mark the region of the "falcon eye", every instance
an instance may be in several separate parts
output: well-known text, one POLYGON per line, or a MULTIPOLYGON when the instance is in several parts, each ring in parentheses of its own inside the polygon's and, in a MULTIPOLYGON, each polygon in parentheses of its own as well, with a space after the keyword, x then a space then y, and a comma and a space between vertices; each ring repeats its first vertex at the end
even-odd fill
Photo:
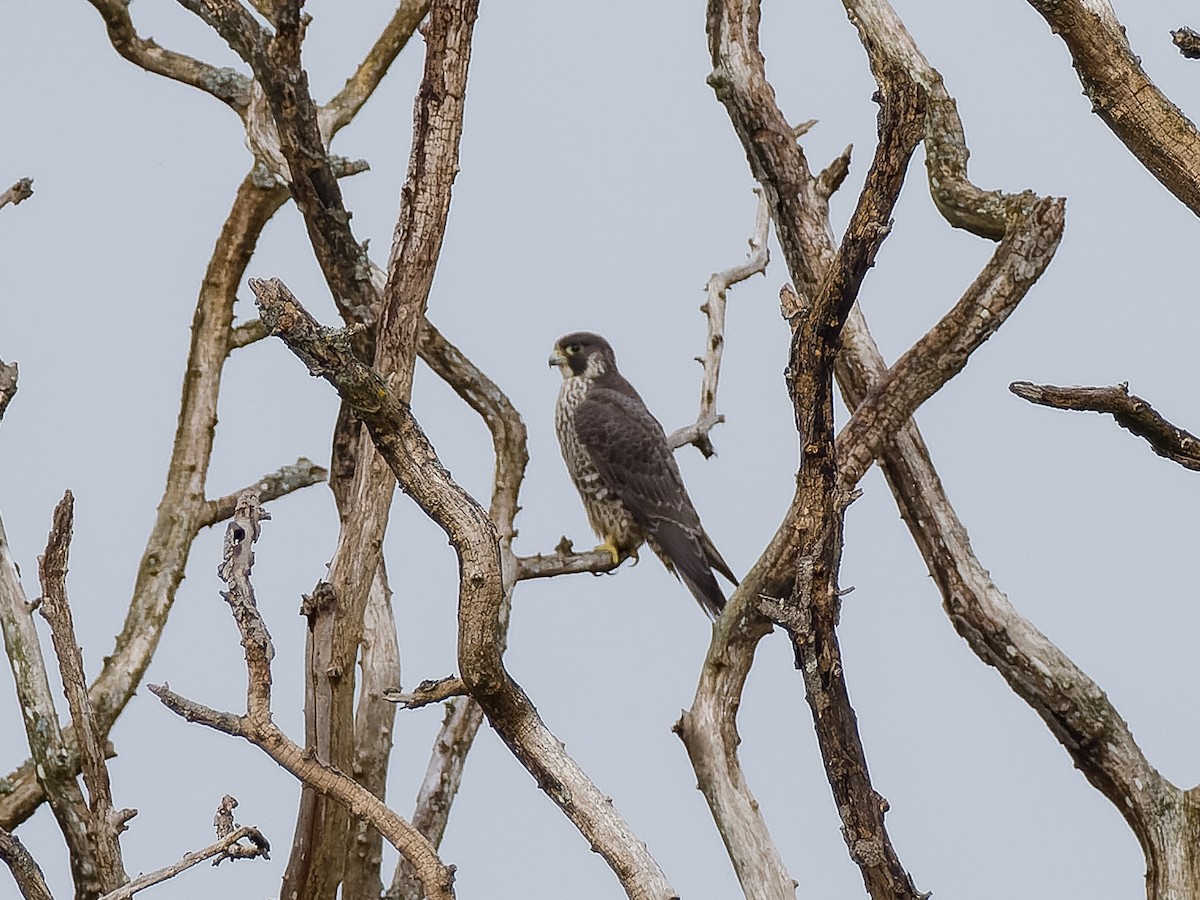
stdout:
POLYGON ((581 345, 577 343, 569 344, 565 349, 568 355, 573 355, 581 350, 581 345))

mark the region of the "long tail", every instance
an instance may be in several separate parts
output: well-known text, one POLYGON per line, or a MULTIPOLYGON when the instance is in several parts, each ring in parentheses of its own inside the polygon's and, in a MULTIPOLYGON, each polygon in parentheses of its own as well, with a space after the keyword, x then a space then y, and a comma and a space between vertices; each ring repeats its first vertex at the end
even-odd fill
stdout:
POLYGON ((719 562, 718 570, 737 583, 706 535, 699 535, 675 522, 660 520, 653 531, 651 545, 666 567, 680 578, 711 619, 718 617, 725 606, 725 598, 712 572, 709 548, 719 562))

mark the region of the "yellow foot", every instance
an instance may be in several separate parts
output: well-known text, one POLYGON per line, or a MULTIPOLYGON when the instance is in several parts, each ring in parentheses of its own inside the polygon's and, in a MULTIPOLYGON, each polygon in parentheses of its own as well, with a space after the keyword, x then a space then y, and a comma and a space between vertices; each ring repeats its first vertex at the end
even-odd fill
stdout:
POLYGON ((614 566, 619 565, 623 558, 631 558, 635 566, 639 560, 638 551, 636 547, 629 551, 623 556, 621 551, 613 540, 610 538, 594 548, 594 552, 605 552, 609 554, 613 561, 614 566))
POLYGON ((611 557, 614 566, 618 565, 621 559, 619 550, 615 544, 611 539, 606 539, 604 542, 594 548, 594 552, 607 552, 611 557))

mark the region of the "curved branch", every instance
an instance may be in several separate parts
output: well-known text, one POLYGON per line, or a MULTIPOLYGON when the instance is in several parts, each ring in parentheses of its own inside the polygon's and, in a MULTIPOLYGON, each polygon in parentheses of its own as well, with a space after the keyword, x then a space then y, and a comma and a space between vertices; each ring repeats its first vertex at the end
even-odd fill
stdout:
POLYGON ((1141 164, 1189 209, 1200 216, 1200 131, 1146 74, 1108 0, 1029 0, 1030 5, 1046 20, 1052 31, 1060 36, 1069 51, 1081 83, 1095 112, 1141 164))
POLYGON ((131 18, 128 0, 89 0, 103 18, 111 45, 121 56, 145 70, 202 90, 226 104, 244 119, 249 105, 250 78, 228 68, 220 68, 183 54, 160 47, 153 39, 146 39, 138 35, 131 18))
POLYGON ((843 0, 843 4, 868 52, 887 56, 895 64, 905 68, 926 91, 927 105, 925 151, 929 190, 935 204, 949 224, 988 239, 999 240, 1007 233, 1009 216, 1024 211, 1039 198, 1027 191, 1015 194, 979 188, 969 180, 967 172, 969 153, 956 103, 947 91, 941 76, 929 63, 887 0, 843 0))
POLYGON ((1014 382, 1008 387, 1013 393, 1033 403, 1059 409, 1091 411, 1112 415, 1119 425, 1148 442, 1155 453, 1192 470, 1200 470, 1200 438, 1170 423, 1145 400, 1129 393, 1127 383, 1109 387, 1058 387, 1050 385, 1038 385, 1028 382, 1014 382))
MULTIPOLYGON (((954 307, 875 382, 837 437, 839 480, 848 488, 858 483, 873 461, 879 449, 922 404, 965 367, 972 353, 997 331, 1049 265, 1063 233, 1065 205, 1060 198, 1043 198, 1015 214, 1009 221, 1007 231, 989 261, 954 307)), ((866 325, 858 315, 852 317, 851 336, 866 325)))

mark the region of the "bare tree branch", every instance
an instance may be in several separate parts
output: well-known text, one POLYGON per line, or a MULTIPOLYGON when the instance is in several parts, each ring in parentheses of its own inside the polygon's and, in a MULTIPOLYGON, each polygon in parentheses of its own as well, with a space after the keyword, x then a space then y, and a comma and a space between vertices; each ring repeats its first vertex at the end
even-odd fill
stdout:
POLYGON ((264 503, 278 499, 300 489, 325 481, 328 477, 328 471, 301 456, 294 464, 285 466, 263 476, 252 485, 218 498, 206 501, 198 516, 197 527, 207 527, 230 518, 234 513, 238 497, 247 490, 256 490, 264 503))
POLYGON ((576 552, 571 549, 571 542, 564 537, 559 544, 560 551, 553 554, 540 554, 524 557, 517 557, 516 579, 520 580, 555 577, 560 575, 584 573, 601 574, 610 572, 619 567, 619 563, 614 563, 611 555, 605 551, 588 551, 576 552))
POLYGON ((1094 111, 1152 175, 1193 212, 1200 216, 1200 131, 1148 77, 1128 42, 1127 37, 1108 0, 1028 0, 1062 40, 1072 56, 1075 70, 1094 111))
POLYGON ((714 425, 725 419, 716 413, 716 400, 725 335, 726 293, 730 287, 766 270, 769 259, 767 236, 770 220, 770 209, 760 188, 755 230, 749 240, 750 251, 747 261, 711 275, 706 285, 707 300, 700 310, 705 313, 708 324, 705 354, 698 358, 703 367, 699 408, 695 423, 676 430, 668 436, 668 443, 673 449, 693 443, 707 459, 716 453, 708 434, 714 425))
MULTIPOLYGON (((236 289, 264 225, 287 199, 287 190, 277 187, 259 188, 252 172, 241 183, 208 265, 196 305, 172 454, 156 519, 141 560, 124 625, 90 692, 100 734, 105 736, 136 689, 157 645, 184 573, 193 538, 206 523, 205 486, 215 430, 217 402, 224 362, 228 355, 236 289)), ((0 797, 0 827, 12 828, 27 818, 44 798, 31 763, 22 764, 8 775, 13 791, 0 797)), ((72 730, 66 729, 67 746, 73 746, 72 730)))
POLYGON ((802 532, 802 553, 791 598, 783 602, 779 622, 787 627, 796 650, 828 778, 843 825, 844 839, 872 897, 923 897, 900 861, 883 822, 887 805, 873 788, 846 682, 836 630, 840 609, 840 594, 837 581, 841 558, 844 512, 853 495, 837 488, 833 425, 833 365, 842 330, 866 273, 889 230, 891 213, 901 188, 909 160, 924 131, 924 92, 900 69, 873 55, 872 65, 880 86, 880 140, 857 206, 829 272, 809 309, 799 317, 789 361, 790 387, 802 449, 797 491, 803 511, 794 522, 802 532))
POLYGON ((365 251, 353 235, 336 174, 317 121, 317 108, 309 92, 307 75, 300 62, 303 35, 299 3, 283 4, 272 34, 237 0, 178 0, 182 5, 200 17, 250 66, 274 122, 279 148, 288 170, 283 174, 306 224, 309 239, 338 308, 346 322, 372 322, 377 295, 371 283, 365 251))
MULTIPOLYGON (((997 331, 1049 265, 1058 246, 1064 226, 1065 203, 1059 198, 1045 198, 1013 213, 1008 222, 1007 231, 989 261, 957 303, 877 381, 846 423, 837 439, 839 480, 848 487, 857 484, 872 462, 880 446, 933 394, 965 367, 972 353, 997 331)), ((851 333, 865 327, 860 315, 852 316, 851 333)))
POLYGON ((385 692, 385 699, 407 709, 414 709, 466 695, 466 687, 461 678, 453 675, 435 680, 428 679, 421 682, 410 692, 405 692, 395 689, 385 692))
POLYGON ((370 50, 339 92, 318 110, 319 127, 327 141, 339 130, 350 122, 370 97, 396 58, 429 10, 431 0, 400 0, 395 12, 370 50))
MULTIPOLYGON (((386 569, 381 557, 373 579, 364 613, 360 660, 362 676, 355 710, 353 771, 357 780, 375 796, 385 799, 396 707, 387 696, 387 690, 401 681, 399 642, 386 569)), ((382 871, 382 835, 366 821, 356 820, 350 824, 347 859, 341 890, 344 897, 380 897, 383 892, 382 871)))
POLYGON ((273 723, 270 707, 271 661, 274 652, 269 632, 258 610, 250 577, 254 557, 253 546, 266 515, 253 492, 248 492, 239 500, 238 509, 227 531, 221 575, 229 587, 225 597, 237 622, 247 664, 247 710, 244 716, 215 711, 176 694, 164 685, 148 686, 168 708, 184 718, 250 741, 297 778, 345 806, 354 816, 371 822, 400 852, 413 861, 430 900, 453 900, 453 869, 445 866, 427 841, 417 831, 360 784, 291 741, 273 723))
POLYGON ((39 572, 43 588, 40 611, 50 626, 52 640, 75 729, 83 778, 89 796, 88 835, 96 870, 96 880, 102 892, 110 892, 130 880, 124 868, 118 836, 127 820, 136 814, 136 810, 116 810, 113 805, 109 774, 105 758, 103 742, 89 698, 81 650, 76 642, 73 620, 66 592, 66 579, 70 542, 73 530, 73 495, 68 490, 54 511, 52 527, 45 552, 39 559, 39 572))
POLYGON ((81 896, 96 896, 102 889, 89 833, 87 804, 75 776, 78 763, 63 734, 50 687, 47 669, 32 614, 36 605, 27 601, 3 526, 0 521, 0 624, 31 756, 30 774, 38 773, 34 784, 44 793, 66 844, 74 884, 81 896))
POLYGON ((325 377, 356 410, 402 487, 448 535, 459 557, 459 661, 461 677, 503 741, 612 868, 631 897, 667 899, 676 896, 656 863, 614 808, 547 729, 530 700, 503 667, 504 579, 496 530, 487 513, 451 479, 413 417, 410 409, 381 377, 352 356, 349 335, 320 327, 278 280, 250 280, 263 317, 313 373, 325 377))
MULTIPOLYGON (((467 753, 483 720, 483 711, 479 704, 469 697, 450 700, 446 706, 445 716, 416 799, 412 824, 437 847, 444 834, 452 804, 460 787, 467 753)), ((383 896, 385 900, 407 900, 421 897, 419 881, 408 860, 401 858, 396 867, 391 884, 383 896)))
POLYGON ((154 40, 139 36, 133 24, 127 0, 89 0, 103 18, 112 47, 124 58, 149 72, 175 80, 207 92, 230 107, 244 120, 249 102, 249 78, 229 68, 219 68, 186 55, 160 47, 154 40))
POLYGON ((1166 420, 1147 401, 1129 393, 1127 384, 1105 387, 1060 387, 1022 382, 1014 382, 1008 387, 1013 393, 1033 403, 1059 409, 1093 411, 1112 415, 1119 425, 1147 441, 1156 454, 1193 470, 1200 470, 1200 438, 1166 420))
POLYGON ((231 350, 244 347, 263 339, 269 335, 269 331, 259 319, 253 319, 233 327, 231 331, 229 344, 231 350))
POLYGON ((43 874, 36 861, 16 835, 10 833, 0 827, 0 858, 9 868, 24 900, 53 900, 43 874))
POLYGON ((241 826, 230 831, 212 844, 199 850, 186 853, 177 861, 167 866, 139 876, 116 890, 102 896, 98 900, 128 900, 138 892, 175 877, 190 868, 208 859, 214 859, 213 866, 228 858, 269 858, 269 844, 258 828, 251 826, 241 826), (243 844, 244 839, 250 843, 243 844))
POLYGON ((28 177, 20 179, 2 192, 0 192, 0 208, 10 204, 16 205, 31 197, 33 193, 32 187, 33 179, 28 177))

